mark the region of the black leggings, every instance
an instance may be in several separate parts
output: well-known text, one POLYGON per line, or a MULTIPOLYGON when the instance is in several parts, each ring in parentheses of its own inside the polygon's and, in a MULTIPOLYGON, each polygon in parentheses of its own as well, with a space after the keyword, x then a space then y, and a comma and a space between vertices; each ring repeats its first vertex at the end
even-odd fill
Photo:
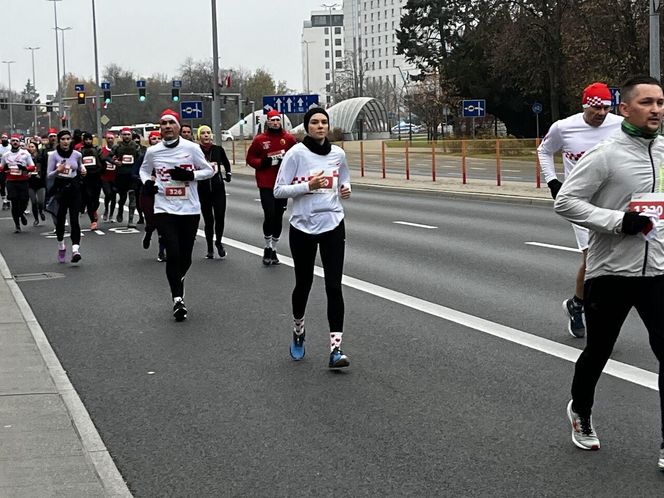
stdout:
POLYGON ((200 215, 177 215, 165 213, 157 213, 154 217, 161 240, 165 247, 167 256, 166 267, 166 273, 173 298, 178 297, 184 297, 184 279, 192 261, 192 253, 198 227, 200 215))
POLYGON ((14 223, 18 228, 20 225, 20 219, 27 208, 29 200, 28 192, 29 192, 27 181, 9 181, 6 188, 8 197, 11 201, 11 213, 14 223))
POLYGON ((280 237, 282 230, 282 225, 283 215, 286 210, 287 204, 287 199, 275 199, 272 188, 259 188, 261 204, 264 213, 263 232, 264 236, 271 236, 276 238, 280 237))
MULTIPOLYGON (((632 307, 636 309, 648 332, 651 348, 659 362, 659 389, 661 414, 664 412, 664 315, 661 310, 664 299, 664 275, 655 277, 637 277, 603 276, 586 281, 584 289, 584 306, 587 336, 586 346, 576 363, 572 387, 573 407, 576 412, 586 416, 590 415, 594 400, 595 388, 604 367, 609 359, 623 323, 632 307)), ((664 441, 664 422, 662 432, 664 441)))
POLYGON ((105 213, 112 217, 115 209, 116 201, 116 191, 115 186, 113 182, 102 180, 102 189, 104 193, 104 199, 105 213), (109 202, 110 204, 110 212, 109 209, 109 202))
POLYGON ((79 213, 81 202, 81 194, 79 185, 72 185, 63 189, 59 195, 59 207, 56 219, 56 238, 59 242, 64 240, 65 224, 67 212, 69 212, 70 233, 72 244, 80 245, 81 234, 79 220, 79 213))
POLYGON ((299 319, 304 317, 309 294, 313 281, 315 260, 318 246, 320 246, 320 254, 324 272, 325 286, 327 298, 327 315, 330 332, 342 332, 344 319, 344 304, 341 284, 343 271, 345 248, 345 225, 343 219, 338 226, 330 231, 314 235, 300 231, 291 225, 289 232, 289 240, 291 252, 294 263, 296 282, 292 295, 292 306, 294 318, 299 319))
POLYGON ((97 213, 100 203, 100 195, 102 187, 101 179, 97 176, 87 176, 83 181, 85 192, 84 198, 86 203, 87 213, 91 222, 97 221, 97 213))
POLYGON ((225 223, 226 201, 225 187, 213 186, 211 191, 204 191, 199 187, 199 194, 201 206, 201 210, 204 222, 204 228, 208 252, 213 251, 213 243, 216 233, 216 240, 220 242, 223 236, 225 223))

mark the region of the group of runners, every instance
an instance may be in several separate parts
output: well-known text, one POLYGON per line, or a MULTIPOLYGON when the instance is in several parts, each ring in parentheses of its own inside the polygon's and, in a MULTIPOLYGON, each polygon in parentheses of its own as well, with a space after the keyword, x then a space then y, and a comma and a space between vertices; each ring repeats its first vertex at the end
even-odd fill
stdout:
MULTIPOLYGON (((571 298, 562 301, 569 333, 587 342, 576 364, 567 415, 572 427, 572 443, 587 451, 601 448, 591 415, 596 385, 630 309, 636 308, 648 331, 650 344, 660 364, 659 386, 661 410, 664 414, 664 316, 659 308, 664 300, 664 139, 659 133, 664 113, 664 94, 658 81, 646 76, 630 78, 621 89, 620 116, 612 114, 612 93, 604 83, 593 83, 584 90, 582 100, 583 111, 553 124, 537 151, 558 214, 571 222, 582 258, 571 298), (556 153, 562 151, 565 181, 559 181, 553 160, 556 153)), ((67 256, 62 236, 68 212, 72 241, 72 261, 81 261, 79 215, 85 208, 92 228, 98 223, 99 191, 104 190, 104 221, 111 221, 118 194, 116 222, 122 222, 124 205, 128 201, 128 225, 133 227, 135 210, 145 226, 144 247, 148 249, 153 231, 159 233, 176 321, 186 320, 188 311, 184 301, 184 281, 192 260, 192 252, 201 214, 204 219, 208 258, 227 255, 222 241, 226 203, 225 183, 231 180, 231 166, 222 148, 213 144, 212 130, 205 126, 198 128, 198 143, 189 140, 191 129, 183 135, 178 113, 167 109, 160 116, 160 132, 152 135, 145 150, 128 129, 122 130, 119 143, 110 135, 101 149, 93 148, 90 135, 82 134, 80 148, 68 130, 49 133, 47 146, 40 150, 29 143, 23 151, 19 136, 3 137, 3 153, 0 168, 7 178, 8 195, 17 232, 26 222, 27 199, 33 199, 34 224, 44 220, 43 210, 50 206, 55 216, 59 262, 67 256)), ((330 340, 330 368, 346 367, 351 362, 341 349, 344 321, 344 305, 341 282, 345 250, 345 228, 343 202, 351 196, 350 176, 344 151, 329 142, 330 119, 323 108, 313 108, 304 117, 305 138, 300 144, 281 127, 281 116, 276 112, 268 113, 266 130, 254 139, 247 153, 247 164, 255 169, 263 214, 263 265, 279 265, 277 251, 287 199, 292 199, 289 240, 296 282, 291 297, 293 324, 289 355, 297 361, 305 357, 305 314, 318 248, 324 270, 330 340)), ((658 465, 664 471, 664 420, 658 465)))

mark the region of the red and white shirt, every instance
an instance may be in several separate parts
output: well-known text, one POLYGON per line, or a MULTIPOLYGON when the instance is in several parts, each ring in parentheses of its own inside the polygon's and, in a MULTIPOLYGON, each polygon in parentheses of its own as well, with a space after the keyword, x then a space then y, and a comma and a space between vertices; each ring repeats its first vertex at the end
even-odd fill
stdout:
POLYGON ((15 152, 11 151, 11 150, 3 154, 0 160, 0 169, 5 172, 7 181, 27 181, 29 178, 29 172, 34 170, 34 163, 31 155, 25 149, 20 149, 15 152))

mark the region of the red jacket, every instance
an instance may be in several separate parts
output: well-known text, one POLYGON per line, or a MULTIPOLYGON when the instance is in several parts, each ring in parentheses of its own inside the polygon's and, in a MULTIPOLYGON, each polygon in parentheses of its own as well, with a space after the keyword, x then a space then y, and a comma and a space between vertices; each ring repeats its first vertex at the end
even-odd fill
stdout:
POLYGON ((248 150, 246 160, 247 164, 256 170, 255 176, 258 188, 273 188, 275 183, 279 167, 281 161, 277 159, 269 162, 274 164, 266 164, 269 157, 274 156, 278 157, 282 155, 297 143, 295 137, 282 129, 276 132, 267 130, 263 133, 256 136, 248 150))

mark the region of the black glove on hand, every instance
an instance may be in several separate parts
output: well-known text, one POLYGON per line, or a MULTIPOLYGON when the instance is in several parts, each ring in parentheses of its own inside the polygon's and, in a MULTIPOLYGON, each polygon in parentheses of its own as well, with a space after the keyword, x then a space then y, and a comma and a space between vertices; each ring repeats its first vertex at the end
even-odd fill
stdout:
POLYGON ((650 219, 646 216, 642 216, 637 212, 626 212, 623 218, 622 225, 622 233, 629 235, 635 235, 641 232, 651 224, 650 219))
POLYGON ((231 176, 232 178, 231 172, 226 172, 225 177, 225 181, 228 183, 232 182, 231 181, 231 176))
POLYGON ((269 157, 265 157, 267 158, 262 159, 261 164, 261 168, 267 168, 271 166, 272 164, 272 159, 269 157))
POLYGON ((158 188, 153 180, 148 180, 144 183, 143 192, 148 196, 154 196, 157 192, 158 194, 158 188))
POLYGON ((194 171, 186 170, 182 168, 177 167, 170 170, 169 173, 172 180, 179 181, 194 181, 194 171))
POLYGON ((547 185, 550 189, 552 197, 555 200, 559 191, 560 190, 562 186, 562 182, 561 182, 557 179, 553 179, 547 183, 547 185))

